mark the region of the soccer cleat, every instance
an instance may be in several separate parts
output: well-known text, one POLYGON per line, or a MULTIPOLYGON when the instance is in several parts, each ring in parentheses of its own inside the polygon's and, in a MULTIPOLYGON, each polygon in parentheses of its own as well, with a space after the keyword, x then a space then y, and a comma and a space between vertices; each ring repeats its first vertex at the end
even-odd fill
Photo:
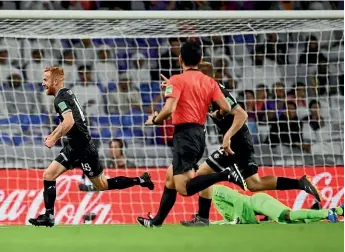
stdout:
POLYGON ((162 225, 155 225, 153 224, 153 220, 149 215, 149 218, 139 217, 137 217, 137 222, 144 227, 149 228, 159 227, 162 225))
POLYGON ((232 166, 234 167, 229 167, 224 170, 227 170, 229 173, 228 181, 235 184, 239 186, 242 190, 247 191, 247 185, 245 180, 244 180, 242 175, 238 169, 236 165, 232 166))
POLYGON ((335 223, 338 222, 338 219, 335 209, 330 209, 328 210, 328 214, 327 218, 331 223, 335 223))
POLYGON ((150 174, 146 172, 145 172, 139 177, 140 179, 140 186, 142 187, 146 187, 150 190, 153 190, 154 188, 154 183, 152 182, 150 174))
POLYGON ((53 217, 46 214, 42 214, 35 218, 30 218, 28 222, 35 226, 40 226, 53 227, 55 223, 54 219, 53 217))
POLYGON ((196 215, 193 215, 193 219, 189 221, 181 221, 180 223, 184 226, 188 227, 195 226, 209 226, 210 224, 210 223, 209 219, 203 218, 198 215, 198 214, 194 214, 196 215))
POLYGON ((299 179, 299 184, 301 189, 308 193, 312 195, 316 198, 317 201, 321 202, 321 198, 319 193, 317 189, 312 183, 310 180, 310 178, 305 175, 299 179))

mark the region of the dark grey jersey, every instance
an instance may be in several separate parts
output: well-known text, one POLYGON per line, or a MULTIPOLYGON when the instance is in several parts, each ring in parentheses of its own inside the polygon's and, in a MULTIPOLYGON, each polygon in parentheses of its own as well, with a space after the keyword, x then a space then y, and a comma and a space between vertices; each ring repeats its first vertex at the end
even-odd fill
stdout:
POLYGON ((69 145, 74 149, 78 150, 79 149, 84 149, 88 147, 91 141, 91 137, 87 127, 86 119, 83 111, 76 97, 72 91, 66 88, 61 88, 58 92, 54 100, 54 105, 55 109, 59 116, 60 121, 63 122, 63 114, 68 112, 72 112, 74 120, 74 125, 66 135, 67 136, 69 145))
MULTIPOLYGON (((251 137, 250 133, 246 124, 244 124, 232 138, 231 145, 231 146, 235 146, 237 147, 241 146, 245 143, 248 143, 248 140, 251 140, 252 137, 251 137)), ((225 135, 232 125, 234 120, 234 117, 231 113, 225 117, 221 119, 213 119, 214 122, 217 126, 219 130, 222 135, 225 135)), ((231 106, 232 110, 239 106, 240 106, 237 101, 231 94, 223 85, 219 84, 220 89, 231 106)), ((218 105, 214 102, 212 102, 210 108, 210 112, 212 112, 220 109, 218 105)))

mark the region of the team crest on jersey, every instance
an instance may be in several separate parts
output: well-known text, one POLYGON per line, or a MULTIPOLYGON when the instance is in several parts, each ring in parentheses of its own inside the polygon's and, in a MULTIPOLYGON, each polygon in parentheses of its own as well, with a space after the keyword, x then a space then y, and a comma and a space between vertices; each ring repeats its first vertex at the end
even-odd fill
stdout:
POLYGON ((172 86, 167 86, 165 91, 165 95, 172 94, 173 88, 172 90, 172 86))
POLYGON ((58 106, 59 107, 61 111, 65 110, 67 107, 66 103, 63 101, 59 103, 58 106))

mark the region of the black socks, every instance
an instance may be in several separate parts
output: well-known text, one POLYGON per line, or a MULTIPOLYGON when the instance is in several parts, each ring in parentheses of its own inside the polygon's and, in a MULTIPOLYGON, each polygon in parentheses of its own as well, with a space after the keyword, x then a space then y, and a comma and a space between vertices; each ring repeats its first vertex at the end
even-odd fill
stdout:
POLYGON ((44 189, 43 194, 44 202, 46 210, 46 214, 54 215, 54 205, 56 197, 56 181, 48 181, 44 180, 44 189))
POLYGON ((200 196, 199 197, 199 210, 198 215, 202 218, 209 219, 209 215, 210 211, 211 203, 212 200, 210 199, 204 198, 200 196))
POLYGON ((227 181, 228 181, 229 174, 228 171, 222 171, 224 172, 219 172, 211 174, 197 176, 195 177, 187 183, 186 187, 187 195, 190 196, 207 188, 218 182, 227 181))
POLYGON ((298 179, 294 179, 282 177, 278 177, 277 179, 277 183, 276 188, 278 190, 286 190, 301 189, 299 184, 299 180, 298 179))
POLYGON ((157 226, 162 224, 166 218, 170 211, 174 205, 176 200, 176 197, 177 193, 175 189, 168 189, 165 185, 164 190, 161 200, 159 209, 157 214, 153 219, 152 224, 157 226))
POLYGON ((126 177, 122 176, 118 176, 110 179, 107 179, 108 185, 108 190, 117 189, 123 189, 131 187, 135 185, 140 185, 141 182, 139 177, 133 178, 126 177))

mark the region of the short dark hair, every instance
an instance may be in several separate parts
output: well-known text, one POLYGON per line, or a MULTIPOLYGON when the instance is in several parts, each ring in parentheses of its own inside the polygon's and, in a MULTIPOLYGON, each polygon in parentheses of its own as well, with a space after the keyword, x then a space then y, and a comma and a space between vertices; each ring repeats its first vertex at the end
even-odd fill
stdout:
POLYGON ((311 108, 314 104, 318 104, 321 109, 321 106, 320 102, 314 99, 315 100, 311 100, 309 103, 309 109, 311 109, 311 108))
POLYGON ((244 93, 250 93, 255 99, 255 95, 253 90, 245 90, 244 93))
POLYGON ((294 108, 296 111, 297 107, 296 103, 292 101, 288 101, 287 104, 287 106, 290 105, 294 106, 294 108))
POLYGON ((172 43, 173 42, 180 42, 178 38, 172 37, 168 39, 170 46, 172 43))
POLYGON ((180 52, 183 63, 184 61, 185 66, 197 66, 200 62, 202 58, 202 49, 199 43, 191 40, 189 40, 182 44, 182 46, 180 52))
POLYGON ((84 71, 85 70, 89 72, 92 70, 91 66, 89 65, 82 65, 78 67, 78 72, 84 71))

